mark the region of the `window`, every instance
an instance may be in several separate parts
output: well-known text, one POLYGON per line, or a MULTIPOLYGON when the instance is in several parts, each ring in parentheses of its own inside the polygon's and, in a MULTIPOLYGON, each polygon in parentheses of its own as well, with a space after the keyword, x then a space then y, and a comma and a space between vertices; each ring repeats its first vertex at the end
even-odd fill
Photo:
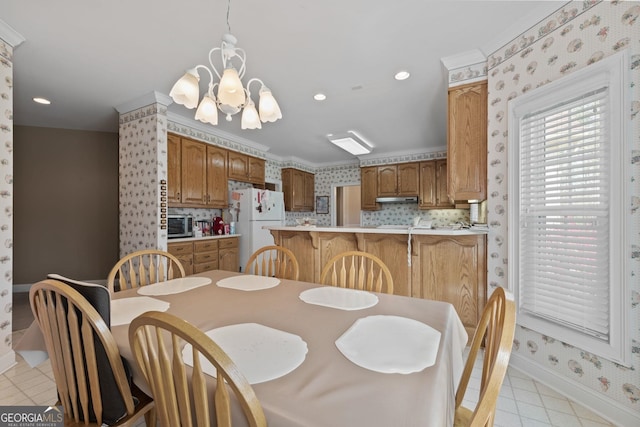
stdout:
POLYGON ((509 125, 509 280, 518 302, 518 324, 619 363, 630 363, 627 338, 626 291, 628 248, 625 230, 628 216, 625 208, 627 176, 626 172, 629 159, 625 128, 628 123, 625 76, 627 60, 625 53, 620 53, 514 99, 509 105, 510 120, 509 125))

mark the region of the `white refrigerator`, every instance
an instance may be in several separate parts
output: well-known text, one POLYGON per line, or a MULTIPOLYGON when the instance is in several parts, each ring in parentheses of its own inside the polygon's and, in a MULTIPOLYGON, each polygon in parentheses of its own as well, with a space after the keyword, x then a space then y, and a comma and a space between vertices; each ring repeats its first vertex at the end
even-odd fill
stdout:
POLYGON ((278 192, 251 188, 252 189, 236 190, 231 192, 230 197, 232 204, 232 210, 237 209, 236 233, 240 234, 239 241, 239 257, 240 265, 243 272, 249 258, 254 251, 264 246, 274 245, 274 240, 269 230, 263 229, 264 226, 282 226, 285 222, 284 197, 282 192, 278 192))

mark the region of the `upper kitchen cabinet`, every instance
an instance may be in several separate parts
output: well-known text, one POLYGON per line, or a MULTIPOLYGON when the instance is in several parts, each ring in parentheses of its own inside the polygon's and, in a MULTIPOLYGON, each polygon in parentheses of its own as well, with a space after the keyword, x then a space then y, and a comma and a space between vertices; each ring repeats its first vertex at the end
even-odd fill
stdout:
POLYGON ((234 151, 228 151, 228 178, 233 180, 255 184, 261 187, 264 187, 265 179, 265 160, 234 151))
POLYGON ((455 206, 448 200, 447 185, 447 159, 432 160, 420 162, 420 181, 419 204, 419 209, 433 209, 452 208, 455 206))
POLYGON ((169 207, 191 207, 224 208, 228 207, 227 198, 227 191, 226 162, 227 150, 173 134, 168 134, 168 201, 169 207))
POLYGON ((448 141, 447 148, 448 190, 449 198, 454 201, 486 200, 487 162, 487 81, 449 88, 448 95, 448 141))
POLYGON ((402 163, 382 166, 377 166, 377 183, 378 197, 411 196, 417 196, 419 189, 419 163, 402 163))
POLYGON ((209 144, 206 151, 207 173, 207 202, 208 206, 223 209, 228 207, 228 190, 227 167, 227 150, 209 144))
POLYGON ((167 140, 168 144, 167 151, 167 163, 168 175, 167 179, 168 183, 167 190, 167 200, 170 205, 181 204, 181 139, 178 135, 168 134, 167 140))
POLYGON ((282 182, 284 197, 285 211, 300 212, 313 212, 315 199, 315 179, 314 174, 292 168, 284 168, 282 171, 282 182))
POLYGON ((361 210, 365 210, 370 211, 379 209, 379 204, 375 202, 378 194, 378 182, 377 167, 372 166, 370 167, 361 167, 361 210))

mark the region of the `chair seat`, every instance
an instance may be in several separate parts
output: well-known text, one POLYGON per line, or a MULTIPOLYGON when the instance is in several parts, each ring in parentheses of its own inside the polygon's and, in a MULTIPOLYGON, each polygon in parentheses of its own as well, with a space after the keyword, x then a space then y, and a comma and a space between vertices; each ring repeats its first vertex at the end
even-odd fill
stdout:
MULTIPOLYGON (((133 384, 131 388, 131 392, 136 402, 134 413, 123 418, 111 426, 116 427, 125 427, 139 425, 139 414, 144 412, 147 426, 155 426, 155 414, 153 410, 153 399, 133 384)), ((83 420, 76 422, 72 417, 68 417, 65 413, 64 422, 64 427, 100 427, 100 425, 96 423, 90 423, 86 424, 83 420)), ((55 405, 60 406, 62 402, 58 401, 55 405)))
POLYGON ((454 427, 468 427, 471 423, 471 421, 473 416, 473 412, 467 408, 461 406, 457 408, 455 414, 454 423, 454 427))

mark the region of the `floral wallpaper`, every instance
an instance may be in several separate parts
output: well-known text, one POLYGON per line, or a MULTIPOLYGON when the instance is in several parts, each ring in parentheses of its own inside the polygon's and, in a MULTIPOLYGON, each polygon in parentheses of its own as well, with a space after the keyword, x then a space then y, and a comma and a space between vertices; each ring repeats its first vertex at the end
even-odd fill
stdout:
POLYGON ((166 214, 167 145, 166 130, 166 106, 154 104, 120 115, 119 124, 119 201, 120 225, 120 257, 137 250, 157 248, 166 250, 167 230, 161 226, 161 216, 166 214))
POLYGON ((13 68, 12 61, 13 47, 0 39, 0 190, 0 243, 0 294, 0 359, 11 352, 12 344, 11 326, 12 318, 12 291, 13 223, 12 219, 13 209, 13 68))
POLYGON ((514 343, 514 352, 540 366, 596 392, 604 395, 636 413, 640 412, 640 259, 640 189, 637 177, 640 176, 640 8, 640 2, 605 1, 575 1, 569 3, 489 56, 487 72, 488 84, 488 191, 487 212, 490 229, 488 241, 488 281, 491 289, 497 286, 508 287, 507 217, 508 213, 507 163, 508 139, 507 133, 508 101, 522 94, 624 49, 630 50, 632 102, 629 112, 632 123, 631 197, 627 204, 632 225, 630 232, 631 239, 631 298, 628 302, 631 312, 630 339, 632 347, 632 366, 624 367, 531 330, 518 327, 514 343))

